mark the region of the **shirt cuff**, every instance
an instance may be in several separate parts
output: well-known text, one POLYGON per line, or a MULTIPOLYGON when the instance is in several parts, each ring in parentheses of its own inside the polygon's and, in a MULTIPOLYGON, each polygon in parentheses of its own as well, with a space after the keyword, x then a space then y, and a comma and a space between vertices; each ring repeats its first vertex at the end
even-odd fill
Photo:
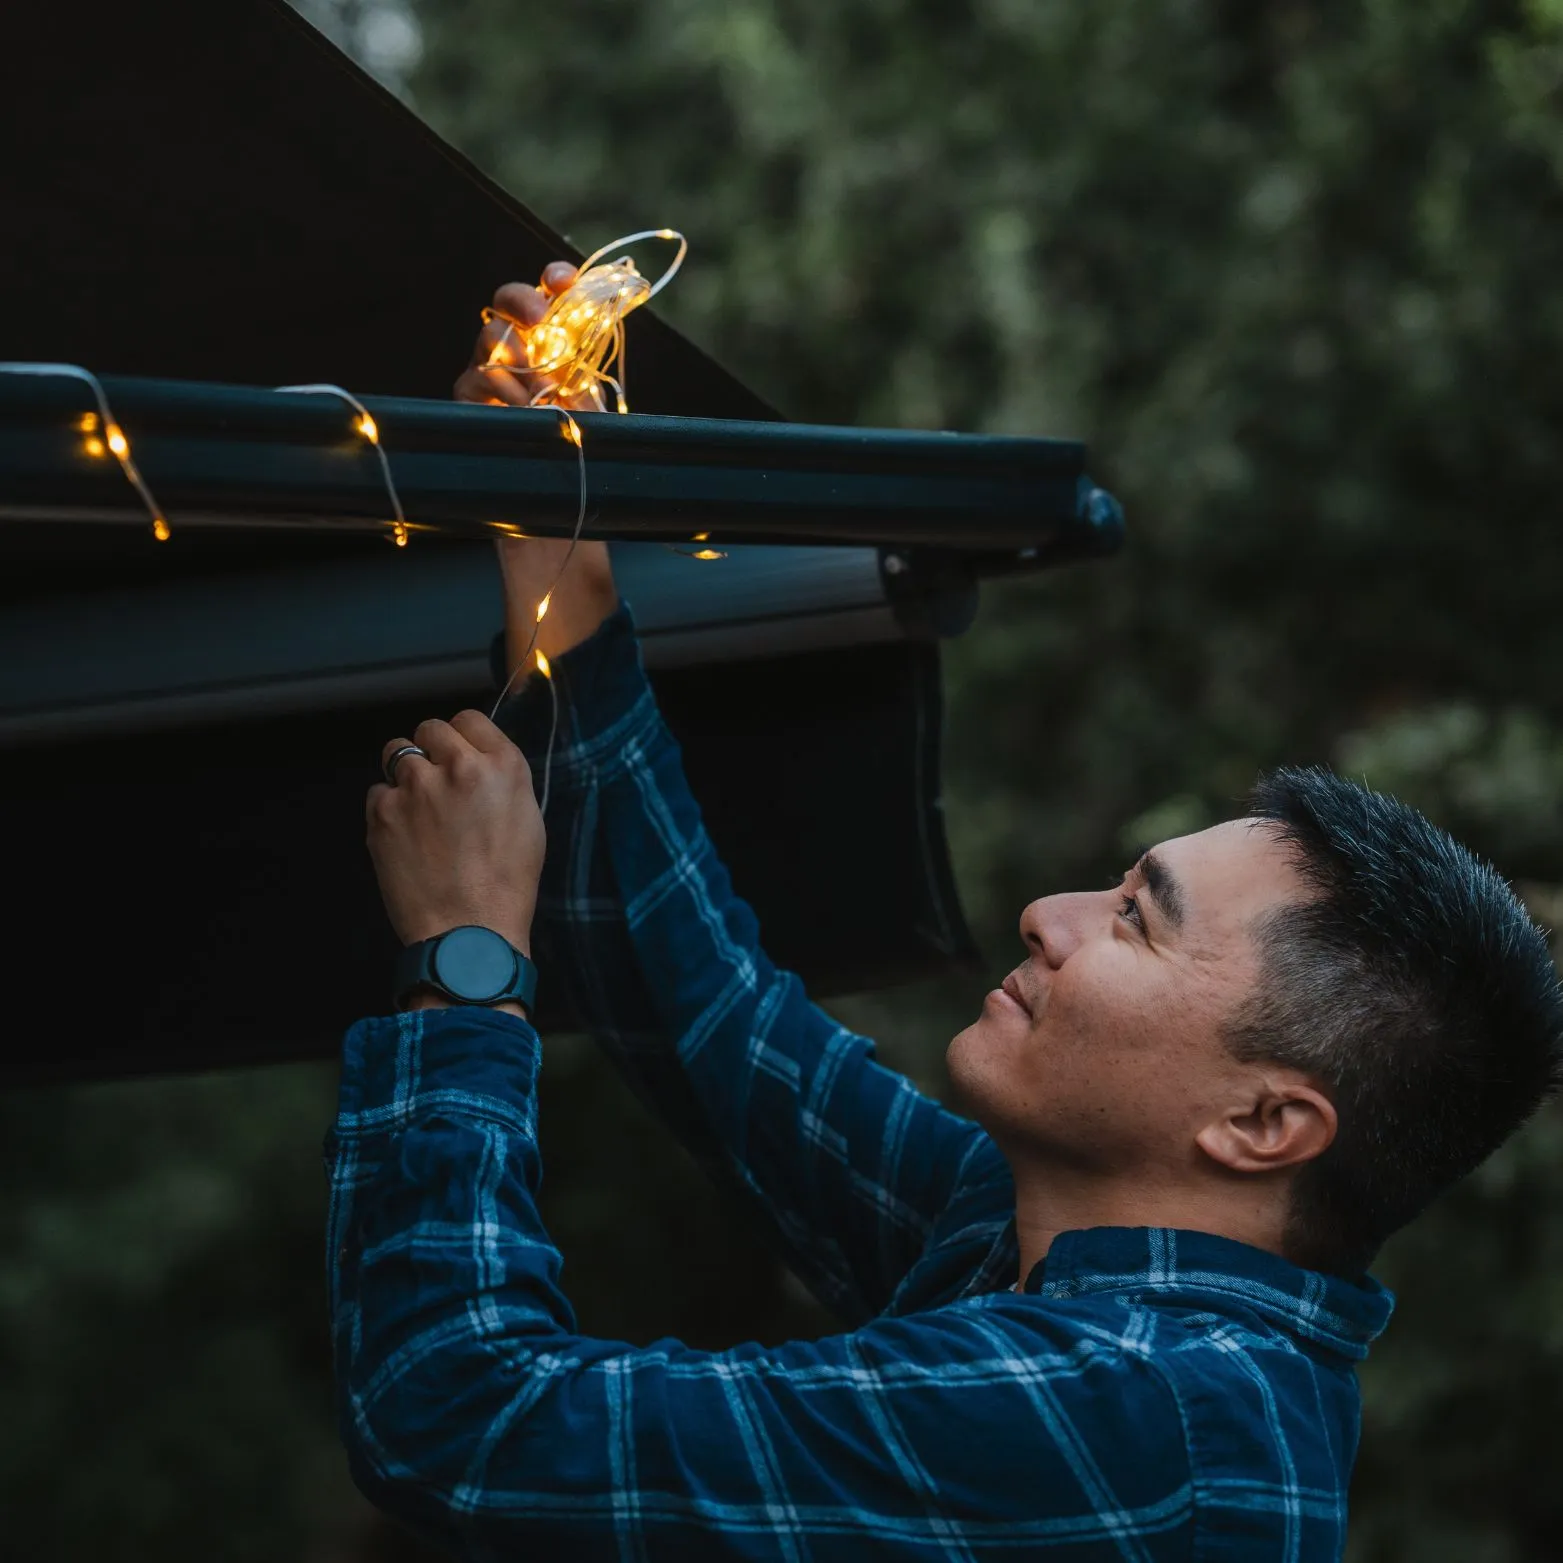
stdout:
POLYGON ((358 1020, 345 1035, 334 1135, 339 1140, 398 1133, 428 1116, 480 1118, 535 1139, 537 1077, 541 1047, 535 1028, 518 1017, 479 1006, 451 1006, 358 1020))

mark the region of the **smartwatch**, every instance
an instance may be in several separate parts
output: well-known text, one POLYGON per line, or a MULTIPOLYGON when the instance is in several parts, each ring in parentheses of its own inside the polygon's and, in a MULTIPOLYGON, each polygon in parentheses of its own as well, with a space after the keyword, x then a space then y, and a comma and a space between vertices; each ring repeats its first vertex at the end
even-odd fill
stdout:
POLYGON ((492 1005, 507 1001, 519 1001, 531 1016, 538 974, 532 961, 495 931, 476 925, 462 925, 404 948, 397 959, 393 987, 393 1005, 400 1011, 416 988, 429 988, 457 1004, 492 1005))

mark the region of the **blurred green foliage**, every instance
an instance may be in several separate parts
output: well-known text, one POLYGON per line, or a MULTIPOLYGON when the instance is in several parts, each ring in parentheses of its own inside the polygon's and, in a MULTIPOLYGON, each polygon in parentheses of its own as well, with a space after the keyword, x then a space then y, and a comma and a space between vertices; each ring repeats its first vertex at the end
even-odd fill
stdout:
MULTIPOLYGON (((1130 514, 1132 545, 1122 561, 988 590, 980 621, 947 655, 949 821, 964 897, 997 969, 1013 962, 1015 914, 1035 894, 1100 881, 1140 844, 1230 815, 1262 766, 1327 759, 1413 801, 1496 860, 1550 925, 1563 919, 1563 533, 1558 529, 1563 393, 1563 4, 1558 0, 1114 0, 575 0, 299 0, 457 146, 586 248, 637 227, 675 224, 693 243, 665 313, 796 418, 1081 435, 1130 514)), ((348 1492, 329 1421, 317 1248, 323 1199, 316 1150, 329 1110, 330 1072, 308 1069, 17 1098, 0 1104, 0 1162, 8 1189, 0 1272, 0 1492, 29 1555, 362 1559, 413 1557, 348 1492)), ((1390 1247, 1379 1273, 1402 1292, 1400 1312, 1368 1366, 1351 1554, 1360 1563, 1542 1563, 1559 1555, 1563 1347, 1563 1117, 1552 1110, 1390 1247)), ((550 1212, 584 1328, 625 1338, 776 1339, 823 1323, 581 1044, 550 1042, 543 1115, 550 1212)), ((971 1014, 981 983, 943 982, 836 1006, 930 1089, 944 1040, 971 1014)))

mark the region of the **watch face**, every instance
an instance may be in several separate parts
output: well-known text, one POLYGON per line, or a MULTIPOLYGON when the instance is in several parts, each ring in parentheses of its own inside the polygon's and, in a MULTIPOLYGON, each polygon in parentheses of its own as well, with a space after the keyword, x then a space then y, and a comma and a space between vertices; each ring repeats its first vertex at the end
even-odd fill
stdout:
POLYGON ((508 989, 516 973, 516 956, 509 944, 501 936, 486 928, 467 926, 452 930, 443 936, 433 954, 433 973, 439 983, 464 999, 481 1002, 492 998, 508 989))

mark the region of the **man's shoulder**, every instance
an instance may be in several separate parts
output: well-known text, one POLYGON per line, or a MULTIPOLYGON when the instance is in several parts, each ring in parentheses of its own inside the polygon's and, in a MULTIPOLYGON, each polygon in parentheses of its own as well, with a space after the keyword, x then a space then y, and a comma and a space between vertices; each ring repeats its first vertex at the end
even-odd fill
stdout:
POLYGON ((1314 1426, 1322 1420, 1355 1424, 1360 1402, 1353 1361, 1300 1339, 1280 1325, 1262 1318, 1240 1318, 1185 1303, 1163 1304, 1150 1299, 1139 1305, 1156 1318, 1152 1356, 1189 1416, 1253 1422, 1271 1428, 1314 1426))
MULTIPOLYGON (((941 1493, 958 1503, 964 1493, 987 1525, 1003 1524, 1016 1540, 1032 1534, 1055 1545, 1065 1530, 1094 1541, 1105 1524, 1133 1536, 1164 1536, 1191 1521, 1194 1501, 1188 1440, 1175 1396, 1128 1312, 1113 1320, 1097 1305, 1052 1307, 1039 1298, 999 1289, 900 1317, 882 1316, 823 1349, 841 1355, 851 1393, 842 1414, 856 1424, 865 1400, 877 1403, 908 1445, 938 1464, 941 1493)), ((809 1394, 816 1414, 826 1415, 829 1376, 820 1374, 811 1349, 802 1346, 795 1382, 809 1394)))
POLYGON ((1303 1528, 1320 1557, 1336 1555, 1361 1417, 1354 1365, 1385 1306, 1372 1288, 1335 1283, 1217 1238, 1157 1229, 1103 1229, 1062 1234, 1024 1292, 1002 1285, 962 1297, 941 1312, 968 1319, 978 1338, 1001 1342, 1019 1389, 1045 1377, 1056 1412, 1095 1449, 1111 1451, 1120 1439, 1155 1458, 1166 1471, 1183 1462, 1198 1512, 1220 1533, 1269 1535, 1266 1512, 1303 1528))
POLYGON ((1154 1364, 1175 1398, 1188 1442, 1198 1524, 1202 1532, 1245 1545, 1260 1536, 1268 1543, 1285 1541, 1294 1556, 1337 1558, 1344 1543, 1348 1492, 1360 1428, 1360 1396, 1351 1360, 1319 1349, 1265 1320, 1240 1320, 1195 1309, 1157 1309, 1165 1317, 1154 1364))
POLYGON ((1270 1322, 1233 1316, 1150 1295, 1054 1298, 1012 1293, 1007 1299, 973 1299, 964 1305, 990 1318, 1008 1320, 1008 1335, 1043 1343, 1037 1350, 1068 1369, 1053 1376, 1060 1412, 1117 1473, 1116 1447, 1151 1456, 1167 1474, 1179 1467, 1187 1473, 1194 1525, 1208 1540, 1273 1549, 1287 1534, 1304 1538, 1302 1557, 1337 1557, 1344 1532, 1347 1492, 1360 1424, 1359 1394, 1349 1361, 1310 1349, 1270 1322))

